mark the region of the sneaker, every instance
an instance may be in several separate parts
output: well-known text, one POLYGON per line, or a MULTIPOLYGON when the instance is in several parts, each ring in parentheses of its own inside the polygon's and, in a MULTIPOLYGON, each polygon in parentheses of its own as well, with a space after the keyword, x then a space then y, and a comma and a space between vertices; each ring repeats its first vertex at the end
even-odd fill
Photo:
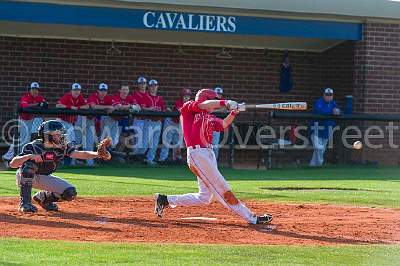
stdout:
POLYGON ((39 191, 33 196, 33 200, 43 208, 44 210, 49 211, 58 211, 58 207, 56 203, 47 200, 47 199, 44 191, 39 191))
POLYGON ((26 203, 24 204, 20 204, 20 205, 18 209, 20 212, 27 213, 34 213, 38 211, 37 207, 35 206, 31 203, 26 203))
POLYGON ((265 215, 259 216, 257 218, 256 224, 269 224, 272 220, 273 219, 272 215, 268 214, 263 214, 265 215))
POLYGON ((160 218, 162 218, 163 214, 163 209, 169 205, 166 195, 162 195, 158 193, 156 193, 155 196, 155 214, 160 218))

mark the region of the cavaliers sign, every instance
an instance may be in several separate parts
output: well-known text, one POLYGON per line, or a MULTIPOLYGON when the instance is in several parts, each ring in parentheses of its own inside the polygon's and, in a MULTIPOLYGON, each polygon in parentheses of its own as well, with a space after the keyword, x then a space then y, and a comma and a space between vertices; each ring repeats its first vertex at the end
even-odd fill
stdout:
POLYGON ((146 28, 160 29, 169 30, 183 30, 194 31, 217 32, 221 32, 234 33, 236 30, 236 17, 232 16, 210 15, 194 14, 186 13, 164 12, 160 12, 150 11, 143 14, 143 23, 146 28))

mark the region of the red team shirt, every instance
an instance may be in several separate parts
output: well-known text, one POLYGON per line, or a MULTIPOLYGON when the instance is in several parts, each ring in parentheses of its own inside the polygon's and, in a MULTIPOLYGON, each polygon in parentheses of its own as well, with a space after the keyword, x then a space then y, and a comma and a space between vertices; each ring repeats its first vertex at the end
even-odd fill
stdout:
POLYGON ((149 94, 148 95, 148 107, 153 107, 154 109, 152 110, 157 111, 165 111, 165 105, 164 101, 162 97, 157 95, 158 96, 153 96, 149 94))
POLYGON ((93 92, 89 97, 87 103, 88 101, 88 104, 105 105, 113 105, 113 97, 109 95, 107 95, 102 99, 99 98, 97 92, 93 92))
POLYGON ((113 96, 113 105, 119 105, 117 104, 126 105, 136 104, 136 102, 132 95, 126 95, 128 96, 124 99, 121 98, 120 94, 117 94, 113 96))
MULTIPOLYGON (((43 96, 39 95, 35 97, 34 97, 28 92, 21 97, 20 102, 20 107, 25 108, 27 108, 29 104, 45 102, 45 100, 43 96)), ((21 112, 20 117, 21 119, 26 120, 30 120, 34 118, 34 115, 22 113, 21 112)))
POLYGON ((145 92, 143 93, 139 91, 136 91, 132 93, 132 97, 136 104, 140 105, 140 107, 149 107, 150 101, 149 103, 148 94, 149 93, 145 92))
MULTIPOLYGON (((148 107, 153 107, 153 111, 165 111, 166 109, 164 101, 162 97, 157 95, 155 96, 153 96, 149 94, 147 94, 148 103, 148 107)), ((154 121, 158 121, 163 119, 163 117, 151 117, 150 119, 154 121)))
POLYGON ((218 118, 214 115, 204 110, 201 109, 197 106, 201 103, 194 101, 189 101, 184 103, 182 108, 180 110, 181 113, 180 120, 182 126, 184 137, 185 142, 187 147, 198 145, 202 147, 206 147, 212 144, 212 135, 213 131, 223 131, 223 120, 218 118))
MULTIPOLYGON (((89 96, 88 101, 87 101, 90 106, 90 104, 103 105, 113 105, 113 97, 109 95, 106 95, 102 100, 98 97, 98 93, 96 91, 89 96)), ((100 130, 100 118, 99 116, 97 120, 96 118, 96 130, 99 134, 100 130)), ((93 119, 93 117, 91 116, 86 117, 89 119, 93 119)))
MULTIPOLYGON (((66 108, 71 109, 72 106, 80 108, 78 107, 80 107, 87 104, 82 94, 81 94, 76 98, 72 97, 71 93, 67 93, 57 102, 60 104, 62 104, 66 106, 66 108)), ((73 124, 76 122, 77 118, 77 116, 75 115, 61 115, 60 118, 65 121, 73 124)))
MULTIPOLYGON (((129 105, 136 104, 136 102, 133 97, 132 95, 126 95, 128 96, 124 99, 122 99, 119 93, 113 96, 113 103, 114 107, 116 105, 122 104, 120 105, 129 105)), ((122 116, 114 116, 113 119, 118 120, 120 120, 124 117, 122 116)))
MULTIPOLYGON (((184 103, 182 99, 181 98, 177 100, 176 100, 175 104, 173 108, 173 111, 179 111, 182 107, 184 103)), ((175 117, 171 120, 175 123, 179 123, 179 117, 175 117)))
MULTIPOLYGON (((143 93, 137 90, 132 93, 132 96, 135 102, 135 104, 138 104, 141 108, 145 107, 149 107, 149 104, 148 93, 146 92, 143 93)), ((146 117, 140 116, 136 116, 137 119, 141 119, 144 120, 148 118, 146 117)))

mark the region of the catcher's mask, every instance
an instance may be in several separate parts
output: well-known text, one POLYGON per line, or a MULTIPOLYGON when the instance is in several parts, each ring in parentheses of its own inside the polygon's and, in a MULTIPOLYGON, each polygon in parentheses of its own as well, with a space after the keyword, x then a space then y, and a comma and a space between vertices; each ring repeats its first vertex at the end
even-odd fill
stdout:
POLYGON ((66 144, 66 131, 62 123, 56 120, 50 120, 42 123, 39 128, 39 137, 44 141, 48 141, 53 144, 57 146, 65 146, 66 144))

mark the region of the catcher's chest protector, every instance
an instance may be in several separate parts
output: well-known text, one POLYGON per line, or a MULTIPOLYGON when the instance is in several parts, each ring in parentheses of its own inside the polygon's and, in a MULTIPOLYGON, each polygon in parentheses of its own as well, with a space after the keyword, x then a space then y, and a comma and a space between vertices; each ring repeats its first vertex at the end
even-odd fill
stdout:
POLYGON ((37 155, 41 155, 43 162, 41 163, 37 163, 38 169, 36 173, 42 175, 48 175, 55 172, 61 162, 65 157, 70 155, 75 149, 75 145, 72 143, 68 143, 67 146, 62 149, 49 148, 45 148, 42 140, 36 140, 25 145, 21 154, 19 155, 33 154, 37 155))

